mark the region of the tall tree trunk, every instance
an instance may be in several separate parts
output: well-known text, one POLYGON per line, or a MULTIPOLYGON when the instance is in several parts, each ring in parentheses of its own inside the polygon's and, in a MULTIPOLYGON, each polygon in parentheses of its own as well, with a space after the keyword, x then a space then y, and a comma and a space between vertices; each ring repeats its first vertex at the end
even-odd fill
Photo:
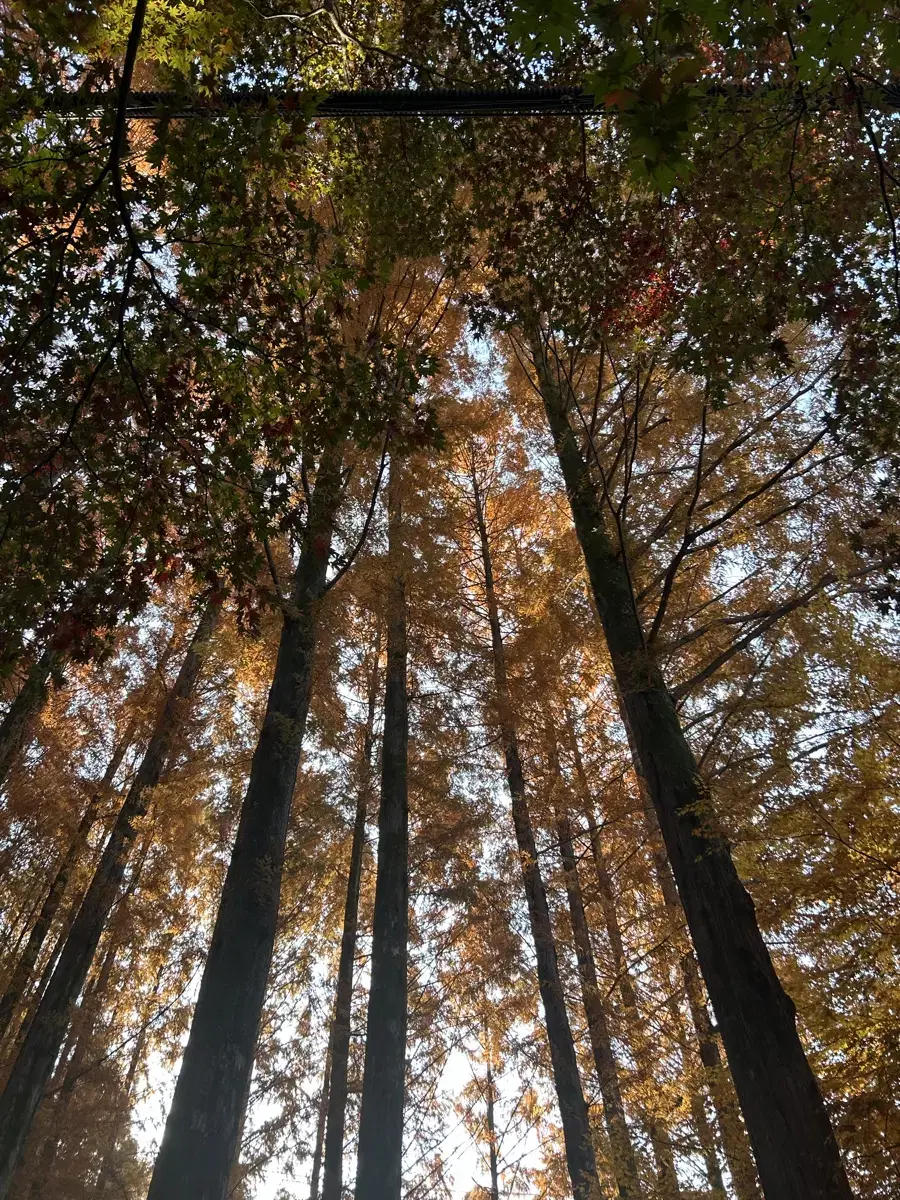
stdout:
POLYGON ((587 1105, 585 1101, 572 1034, 565 1003, 545 886, 540 869, 530 816, 516 728, 510 701, 503 642, 484 507, 473 459, 471 479, 473 490, 476 525, 480 544, 491 638, 495 693, 499 727, 504 751, 515 833, 537 963, 538 984, 543 1006, 556 1093, 562 1122, 568 1171, 576 1200, 588 1200, 600 1189, 591 1135, 587 1105))
MULTIPOLYGON (((128 1128, 133 1101, 134 1086, 147 1043, 149 1030, 153 1017, 152 1013, 143 1022, 134 1041, 121 1091, 122 1106, 102 1160, 95 1187, 96 1197, 101 1198, 114 1187, 115 1157, 123 1132, 128 1128)), ((151 1009, 159 995, 166 966, 165 958, 157 970, 153 989, 149 999, 151 1009)), ((169 936, 164 943, 167 952, 174 937, 169 936)))
POLYGON ((333 1029, 329 1036, 329 1040, 326 1055, 325 1065, 316 1126, 316 1136, 312 1161, 310 1188, 310 1200, 319 1200, 321 1174, 327 1116, 331 1092, 333 1059, 332 1055, 333 1047, 333 1029))
POLYGON ((374 909, 371 965, 355 1200, 400 1200, 407 1021, 408 863, 408 707, 407 684, 407 593, 401 486, 396 459, 392 462, 389 492, 389 558, 391 574, 389 598, 378 852, 374 909))
MULTIPOLYGON (((725 1200, 726 1192, 714 1130, 707 1114, 702 1091, 691 1074, 689 1061, 685 1065, 688 1079, 687 1084, 692 1123, 694 1127, 704 1162, 708 1182, 714 1200, 725 1200)), ((669 999, 673 1018, 682 1014, 674 996, 669 999)), ((686 1047, 687 1040, 682 1031, 682 1041, 686 1047)))
POLYGON ((708 796, 660 670, 646 644, 626 564, 607 527, 606 515, 568 417, 570 393, 558 363, 554 364, 536 318, 530 315, 525 325, 544 406, 620 694, 660 826, 701 969, 722 1034, 767 1200, 849 1200, 851 1193, 827 1111, 797 1033, 794 1005, 780 984, 758 926, 753 904, 735 869, 727 840, 716 828, 708 796))
POLYGON ((30 981, 48 933, 60 908, 72 873, 96 820, 103 802, 108 795, 133 735, 133 725, 115 748, 102 780, 91 796, 74 836, 56 870, 40 912, 32 928, 27 942, 0 1000, 0 1041, 4 1037, 30 981))
POLYGON ((286 835, 310 701, 313 660, 321 601, 325 591, 334 521, 340 489, 340 457, 330 451, 320 466, 294 583, 292 601, 285 609, 276 665, 204 972, 183 1061, 150 1186, 148 1200, 223 1200, 231 1169, 237 1154, 275 938, 286 835))
POLYGON ((138 886, 152 841, 149 831, 143 835, 141 850, 127 886, 110 917, 111 929, 98 971, 88 982, 80 1003, 74 1010, 66 1040, 53 1081, 54 1091, 51 1113, 50 1131, 39 1150, 37 1168, 32 1170, 33 1179, 29 1195, 31 1200, 38 1200, 46 1194, 46 1184, 62 1146, 65 1117, 79 1081, 85 1073, 84 1062, 92 1046, 97 1019, 107 995, 115 962, 126 936, 128 906, 138 886))
POLYGON ((51 645, 47 647, 33 663, 21 688, 0 723, 0 787, 4 783, 15 760, 27 739, 33 722, 46 700, 48 682, 53 671, 64 658, 63 653, 51 645))
POLYGON ((489 1057, 487 1066, 486 1081, 487 1094, 486 1099, 486 1118, 489 1147, 490 1190, 490 1200, 499 1200, 499 1179, 497 1137, 495 1122, 495 1088, 491 1062, 489 1057))
POLYGON ((569 817, 565 813, 557 819, 557 830, 584 1007, 587 1020, 589 1037, 603 1104, 605 1121, 610 1143, 613 1174, 621 1200, 636 1200, 641 1194, 637 1161, 626 1119, 617 1065, 612 1046, 612 1039, 600 991, 581 891, 569 817))
POLYGON ((681 1200, 681 1194, 670 1132, 665 1122, 654 1115, 648 1115, 647 1126, 656 1167, 656 1189, 659 1200, 681 1200))
POLYGON ((331 1080, 327 1111, 322 1200, 340 1200, 342 1194, 344 1146, 352 1008, 353 976, 357 944, 359 900, 367 814, 372 788, 371 772, 381 644, 381 627, 376 631, 372 667, 369 675, 366 720, 349 867, 340 955, 331 1034, 331 1080))
POLYGON ((36 1111, 64 1039, 74 1005, 87 977, 103 928, 118 895, 127 860, 136 835, 136 824, 146 812, 152 788, 156 787, 192 695, 202 664, 202 648, 212 633, 221 605, 219 598, 208 601, 171 691, 167 696, 140 767, 123 804, 70 933, 20 1049, 0 1101, 0 1200, 6 1195, 36 1111))
MULTIPOLYGON (((738 1200, 758 1200, 757 1173, 737 1107, 734 1090, 707 1011, 702 984, 693 952, 687 947, 679 962, 697 1042, 697 1051, 704 1070, 704 1077, 712 1101, 724 1153, 738 1200)), ((623 1005, 637 1021, 637 1000, 625 954, 612 883, 604 854, 600 832, 593 810, 593 801, 573 722, 567 713, 566 726, 585 816, 589 830, 601 908, 623 1005)), ((667 860, 651 802, 639 778, 655 875, 667 909, 679 926, 683 923, 683 912, 667 860)), ((698 1135, 706 1139, 704 1153, 711 1187, 715 1191, 720 1189, 718 1161, 711 1156, 709 1140, 698 1124, 698 1135)), ((692 1097, 692 1108, 696 1114, 697 1097, 692 1097)))

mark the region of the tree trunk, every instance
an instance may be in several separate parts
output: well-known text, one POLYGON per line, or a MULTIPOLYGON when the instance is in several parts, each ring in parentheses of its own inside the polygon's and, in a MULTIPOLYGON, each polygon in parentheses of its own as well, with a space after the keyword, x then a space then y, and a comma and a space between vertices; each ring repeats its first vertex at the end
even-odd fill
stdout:
MULTIPOLYGON (((142 1024, 133 1045, 122 1087, 122 1111, 103 1157, 94 1192, 98 1198, 102 1198, 115 1184, 115 1157, 123 1132, 128 1126, 132 1108, 134 1085, 147 1043, 149 1029, 153 1019, 151 1014, 142 1024)), ((158 997, 166 965, 164 960, 157 971, 154 987, 150 997, 151 1006, 158 997)), ((166 947, 167 951, 173 939, 169 938, 166 947)))
POLYGON ((659 1200, 682 1200, 675 1162, 674 1151, 668 1127, 664 1121, 650 1114, 647 1119, 648 1130, 656 1168, 656 1189, 659 1200))
POLYGON ((407 1019, 408 863, 408 777, 407 604, 401 487, 395 459, 391 466, 389 505, 389 557, 391 573, 389 600, 378 853, 374 908, 370 990, 368 1007, 355 1198, 359 1200, 400 1200, 401 1180, 407 1019))
MULTIPOLYGON (((697 1050, 715 1112, 723 1149, 738 1200, 759 1200, 756 1171, 737 1108, 736 1100, 708 1014, 694 954, 688 949, 681 959, 681 969, 697 1042, 697 1050)), ((637 1022, 637 999, 626 958, 613 889, 593 808, 593 802, 573 723, 567 714, 566 726, 588 828, 598 887, 597 891, 617 978, 617 984, 624 1008, 637 1022)), ((652 802, 647 798, 649 810, 645 815, 651 823, 648 834, 656 876, 667 907, 676 906, 679 924, 684 916, 661 842, 658 825, 652 812, 652 802)), ((692 1093, 691 1104, 712 1190, 720 1193, 722 1184, 712 1130, 706 1131, 701 1121, 702 1098, 692 1093)))
POLYGON ((316 1137, 312 1161, 310 1189, 310 1200, 319 1200, 319 1191, 327 1116, 330 1098, 333 1063, 332 1051, 333 1047, 333 1030, 329 1036, 316 1128, 316 1137))
POLYGON ((352 838, 340 955, 331 1036, 331 1082, 327 1110, 322 1200, 342 1200, 343 1164, 352 1007, 353 975, 357 945, 359 900, 366 822, 371 790, 371 770, 381 642, 380 627, 376 634, 369 685, 361 768, 352 838))
POLYGON ((588 1200, 600 1189, 587 1109, 579 1073, 574 1043, 566 1009, 546 892, 540 868, 528 806, 517 732, 509 696, 503 640, 493 576, 493 568, 483 503, 473 461, 472 480, 476 523, 480 544, 491 638, 496 701, 515 831, 537 964, 538 984, 543 1005, 555 1087, 562 1122, 568 1171, 576 1200, 588 1200))
POLYGON ((851 1193, 824 1102, 797 1033, 794 1006, 780 984, 758 926, 753 905, 736 872, 727 841, 715 827, 708 796, 658 665, 647 648, 625 562, 607 529, 604 510, 568 418, 568 388, 554 368, 537 320, 531 317, 527 329, 539 386, 619 691, 660 826, 706 986, 715 1011, 768 1200, 849 1200, 851 1193))
POLYGON ((604 1108, 604 1117, 610 1142, 612 1169, 621 1200, 637 1200, 641 1193, 636 1157, 625 1115, 618 1070, 613 1050, 611 1035, 598 983, 592 947, 582 897, 569 817, 562 814, 557 821, 557 830, 584 1007, 588 1025, 589 1038, 604 1108))
POLYGON ((45 702, 47 695, 47 684, 54 669, 63 659, 62 652, 49 645, 32 665, 25 681, 0 723, 0 787, 4 783, 17 756, 26 741, 33 721, 45 702))
POLYGON ((108 795, 133 735, 133 727, 117 744, 102 780, 92 795, 73 838, 56 871, 44 902, 30 933, 28 940, 12 974, 0 1002, 0 1041, 5 1036, 28 985, 47 936, 63 900, 71 875, 96 820, 102 803, 108 795))
POLYGON ((286 835, 310 701, 314 650, 340 487, 340 457, 332 452, 320 467, 308 518, 308 526, 294 581, 292 604, 285 609, 277 660, 259 740, 252 761, 249 781, 181 1069, 148 1193, 148 1200, 223 1200, 239 1143, 275 938, 286 835))
POLYGON ((152 790, 157 784, 197 681, 202 663, 202 646, 211 636, 222 602, 216 598, 207 603, 173 687, 165 702, 137 774, 121 809, 55 969, 21 1045, 0 1102, 0 1200, 6 1196, 13 1173, 68 1027, 73 1007, 83 987, 108 916, 117 897, 127 861, 136 833, 136 824, 146 811, 152 790))
POLYGON ((38 1200, 46 1194, 46 1185, 62 1144, 66 1115, 78 1082, 85 1073, 84 1062, 92 1045, 98 1015, 107 994, 116 958, 125 940, 126 914, 129 903, 137 889, 152 840, 145 834, 142 840, 142 850, 127 887, 112 916, 112 926, 98 972, 86 985, 80 1004, 74 1010, 54 1081, 51 1121, 51 1130, 41 1147, 29 1194, 30 1200, 38 1200))
MULTIPOLYGON (((713 1024, 708 1011, 695 955, 688 945, 680 957, 679 966, 689 1010, 697 1039, 697 1048, 716 1115, 724 1153, 738 1200, 758 1200, 757 1174, 738 1111, 727 1068, 722 1059, 713 1024)), ((682 929, 684 914, 662 840, 660 830, 644 779, 638 772, 638 783, 644 807, 644 817, 654 870, 665 907, 675 930, 682 929)))
POLYGON ((492 1069, 489 1057, 487 1068, 486 1084, 487 1088, 486 1107, 486 1116, 489 1147, 490 1191, 490 1200, 499 1200, 499 1177, 496 1128, 494 1111, 495 1105, 495 1090, 492 1069))

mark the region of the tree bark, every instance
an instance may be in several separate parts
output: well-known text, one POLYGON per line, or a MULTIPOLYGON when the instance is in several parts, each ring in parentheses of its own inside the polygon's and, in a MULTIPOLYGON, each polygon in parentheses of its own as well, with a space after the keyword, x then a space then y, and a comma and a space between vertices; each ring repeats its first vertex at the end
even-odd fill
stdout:
POLYGON ((329 1036, 329 1041, 326 1056, 316 1129, 316 1139, 313 1154, 310 1187, 310 1200, 319 1200, 319 1192, 325 1134, 326 1123, 331 1087, 333 1060, 332 1056, 333 1032, 329 1036))
POLYGON ((407 1020, 408 864, 408 771, 407 600, 401 485, 396 460, 392 461, 389 494, 389 556, 391 575, 389 599, 378 853, 374 908, 370 990, 368 1008, 355 1199, 360 1200, 400 1200, 401 1182, 407 1020))
POLYGON ((207 603, 172 690, 165 702, 140 767, 123 804, 57 964, 23 1040, 0 1101, 0 1200, 6 1196, 36 1111, 64 1039, 74 1005, 87 977, 103 929, 117 896, 136 833, 136 824, 146 812, 152 790, 158 783, 177 732, 190 701, 202 664, 202 648, 211 636, 222 602, 215 598, 207 603))
POLYGON ((569 391, 558 364, 554 366, 536 317, 528 315, 526 330, 542 398, 618 687, 667 850, 697 956, 722 1035, 767 1200, 850 1200, 850 1189, 826 1108, 797 1033, 794 1006, 779 982, 757 923, 753 904, 736 871, 727 841, 715 827, 707 793, 662 675, 646 644, 625 562, 607 528, 605 512, 568 417, 569 391))
POLYGON ((0 1041, 5 1036, 28 986, 48 933, 61 905, 73 870, 99 814, 101 805, 108 795, 133 735, 133 726, 115 748, 102 780, 92 794, 78 827, 54 875, 42 907, 32 928, 27 942, 0 1000, 0 1041))
POLYGON ((473 460, 471 478, 477 531, 480 545, 492 648, 493 669, 499 728, 503 745, 514 827, 537 962, 538 983, 543 1006, 556 1093, 562 1121, 568 1171, 576 1200, 588 1200, 599 1191, 598 1175, 588 1116, 571 1029, 566 1009, 545 886, 540 869, 528 805, 517 732, 510 701, 499 609, 494 584, 492 560, 482 497, 473 460))
POLYGON ((343 1165, 352 1007, 353 975, 357 945, 359 901, 366 822, 371 791, 371 771, 381 643, 380 627, 376 633, 369 684, 360 777, 352 837, 343 926, 331 1035, 331 1081, 327 1109, 322 1200, 342 1200, 343 1165))
POLYGON ((53 671, 63 659, 62 653, 51 645, 34 661, 22 686, 0 723, 0 787, 4 783, 17 756, 28 737, 34 719, 45 703, 47 695, 47 685, 53 671))
POLYGON ((648 1118, 648 1130, 656 1168, 656 1189, 659 1200, 681 1200, 681 1195, 670 1132, 665 1122, 651 1114, 648 1118))
POLYGON ((564 814, 557 819, 557 830, 584 1007, 587 1020, 589 1037, 603 1104, 605 1121, 609 1138, 613 1173, 619 1195, 624 1200, 637 1200, 641 1193, 637 1161, 626 1119, 617 1065, 613 1051, 611 1035, 600 991, 581 891, 569 817, 564 814))
POLYGON ((309 707, 318 619, 326 582, 335 514, 340 490, 340 457, 328 451, 318 472, 290 605, 286 605, 276 664, 261 732, 251 765, 250 776, 185 1053, 148 1194, 148 1200, 223 1200, 239 1143, 275 938, 287 828, 309 707))
POLYGON ((489 1145, 490 1195, 491 1200, 499 1200, 499 1177, 496 1128, 495 1127, 495 1088, 490 1058, 487 1065, 486 1084, 487 1089, 486 1104, 486 1116, 489 1145))

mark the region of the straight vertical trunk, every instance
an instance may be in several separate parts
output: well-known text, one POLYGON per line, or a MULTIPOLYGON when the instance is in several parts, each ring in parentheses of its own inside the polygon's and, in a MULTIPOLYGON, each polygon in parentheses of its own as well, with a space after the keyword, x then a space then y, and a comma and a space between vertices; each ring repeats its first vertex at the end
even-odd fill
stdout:
POLYGON ((499 1200, 499 1178, 496 1129, 494 1112, 495 1106, 495 1088, 490 1058, 487 1067, 486 1086, 487 1084, 486 1111, 487 1128, 489 1144, 490 1200, 499 1200))
POLYGON ((369 684, 361 769, 351 847, 341 946, 331 1035, 331 1082, 327 1110, 322 1200, 342 1200, 343 1164, 352 1007, 353 973, 357 946, 359 901, 366 822, 371 789, 371 770, 381 642, 380 627, 376 634, 369 684))
POLYGON ((239 1144, 276 932, 285 842, 311 695, 312 668, 321 601, 325 591, 334 521, 340 489, 340 458, 330 451, 319 469, 290 605, 285 611, 276 664, 261 732, 251 765, 250 776, 185 1053, 148 1194, 148 1200, 223 1200, 239 1144))
MULTIPOLYGON (((707 1114, 701 1091, 691 1079, 688 1083, 692 1123, 696 1132, 704 1162, 707 1178, 714 1200, 725 1200, 726 1192, 720 1164, 715 1135, 707 1114)), ((673 1009, 678 1007, 673 998, 673 1009)))
POLYGON ((389 505, 389 554, 392 575, 389 600, 378 854, 374 909, 370 988, 368 1008, 355 1200, 400 1200, 407 1019, 408 867, 408 782, 407 601, 402 524, 402 498, 395 459, 391 466, 389 505))
POLYGON ((48 933, 62 904, 71 874, 86 844, 103 802, 107 797, 131 740, 132 728, 116 747, 99 787, 94 791, 73 837, 57 869, 39 914, 32 928, 27 942, 0 1000, 0 1040, 4 1037, 27 989, 48 933))
POLYGON ((570 820, 567 815, 561 815, 556 824, 582 993, 590 1041, 604 1109, 604 1116, 610 1143, 613 1172, 619 1195, 624 1200, 636 1200, 641 1194, 637 1161, 626 1119, 617 1066, 612 1045, 612 1040, 597 979, 595 964, 579 881, 570 820))
POLYGON ((310 1200, 319 1200, 319 1193, 327 1114, 331 1089, 333 1060, 332 1056, 333 1038, 333 1032, 329 1037, 322 1087, 317 1118, 316 1137, 312 1162, 310 1189, 310 1200))
MULTIPOLYGON (((101 1198, 114 1189, 115 1183, 115 1157, 120 1143, 122 1132, 128 1128, 133 1102, 134 1086, 147 1043, 152 1016, 148 1016, 143 1023, 134 1041, 121 1091, 122 1101, 122 1110, 98 1172, 95 1190, 97 1198, 101 1198)), ((150 997, 150 1007, 158 999, 166 964, 165 960, 158 968, 153 990, 150 997)), ((166 951, 171 944, 172 939, 168 938, 166 945, 166 951)))
POLYGON ((476 523, 480 544, 492 645, 493 668, 499 727, 504 750, 514 826, 536 958, 539 989, 543 1006, 556 1093, 562 1121, 568 1171, 576 1200, 589 1200, 600 1188, 588 1116, 571 1029, 566 1009, 545 887, 540 869, 528 805, 516 727, 510 702, 502 634, 493 576, 493 569, 482 498, 473 464, 472 479, 476 523))
POLYGON ((27 739, 33 722, 46 700, 48 682, 54 669, 63 659, 62 652, 49 645, 32 665, 24 683, 0 723, 0 787, 5 782, 10 770, 27 739))
POLYGON ((657 1194, 660 1200, 681 1200, 681 1196, 671 1136, 665 1122, 651 1115, 648 1120, 648 1128, 656 1169, 657 1194))
POLYGON ((569 391, 552 363, 537 320, 530 315, 526 328, 544 406, 622 701, 634 739, 638 762, 647 782, 699 962, 722 1035, 767 1200, 849 1200, 851 1192, 821 1093, 803 1050, 796 1027, 794 1006, 779 982, 757 923, 753 904, 736 871, 726 839, 713 827, 708 796, 664 679, 646 645, 626 565, 607 529, 605 514, 585 460, 568 419, 569 391))
POLYGON ((7 1195, 12 1176, 69 1025, 72 1009, 83 987, 107 918, 116 900, 136 832, 136 823, 145 814, 152 789, 157 785, 196 684, 202 664, 202 646, 209 640, 222 603, 216 598, 207 603, 173 687, 164 704, 142 762, 119 814, 59 959, 24 1038, 0 1101, 0 1200, 7 1195))

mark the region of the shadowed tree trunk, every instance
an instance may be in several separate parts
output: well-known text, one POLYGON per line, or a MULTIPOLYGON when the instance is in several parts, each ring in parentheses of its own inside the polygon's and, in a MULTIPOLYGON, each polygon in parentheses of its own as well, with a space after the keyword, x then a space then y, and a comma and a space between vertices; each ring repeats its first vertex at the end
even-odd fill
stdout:
POLYGON ((64 658, 62 653, 51 645, 47 647, 32 665, 22 686, 0 723, 0 787, 4 783, 17 756, 27 740, 33 720, 46 702, 48 682, 53 671, 64 658))
POLYGON ((604 1116, 610 1143, 613 1173, 621 1200, 637 1200, 641 1193, 637 1161, 626 1119, 617 1065, 613 1051, 611 1035, 599 987, 581 891, 569 817, 562 814, 557 821, 557 830, 583 1001, 588 1027, 588 1032, 603 1104, 604 1116))
POLYGON ((389 491, 389 557, 391 578, 389 586, 387 648, 377 870, 374 906, 370 988, 368 1005, 355 1200, 400 1200, 407 1021, 408 864, 408 780, 407 599, 401 487, 396 460, 392 461, 389 491))
POLYGON ((703 976, 720 1028, 767 1200, 849 1200, 851 1193, 823 1099, 800 1042, 793 1004, 780 984, 758 926, 753 904, 735 869, 727 839, 717 830, 708 796, 659 667, 647 647, 625 562, 607 527, 606 514, 568 417, 570 390, 533 314, 528 315, 525 328, 543 402, 624 710, 664 840, 703 976))
POLYGON ((371 772, 381 644, 381 628, 376 631, 372 666, 369 677, 366 720, 361 761, 361 771, 353 830, 334 1011, 331 1032, 331 1077, 327 1111, 322 1200, 340 1200, 342 1192, 344 1142, 351 1029, 353 979, 357 940, 360 886, 367 814, 372 789, 371 772))
POLYGON ((322 597, 325 591, 335 515, 340 492, 340 455, 327 450, 318 472, 290 603, 285 605, 278 655, 260 736, 255 750, 237 832, 180 1073, 150 1185, 149 1200, 223 1200, 230 1173, 237 1154, 275 938, 286 835, 310 701, 313 659, 322 597))
POLYGON ((476 528, 480 546, 491 639, 497 717, 504 752, 514 827, 537 963, 538 984, 544 1011, 555 1087, 562 1122, 568 1171, 576 1200, 588 1200, 598 1192, 599 1183, 587 1109, 561 982, 548 904, 531 823, 517 733, 509 693, 503 641, 484 506, 473 453, 471 472, 476 528))
POLYGON ((4 1037, 27 989, 48 933, 62 904, 72 871, 76 864, 99 814, 101 806, 108 795, 134 734, 133 723, 115 748, 102 780, 93 792, 76 831, 56 871, 44 902, 30 933, 28 940, 12 974, 0 1002, 0 1040, 4 1037))
POLYGON ((56 966, 18 1052, 0 1102, 0 1198, 5 1196, 37 1109, 66 1034, 73 1007, 87 977, 104 925, 116 900, 136 832, 136 824, 146 811, 152 789, 158 784, 177 733, 189 705, 202 666, 202 648, 211 636, 222 602, 217 598, 208 601, 179 671, 178 677, 162 708, 156 726, 136 776, 126 797, 56 966))

